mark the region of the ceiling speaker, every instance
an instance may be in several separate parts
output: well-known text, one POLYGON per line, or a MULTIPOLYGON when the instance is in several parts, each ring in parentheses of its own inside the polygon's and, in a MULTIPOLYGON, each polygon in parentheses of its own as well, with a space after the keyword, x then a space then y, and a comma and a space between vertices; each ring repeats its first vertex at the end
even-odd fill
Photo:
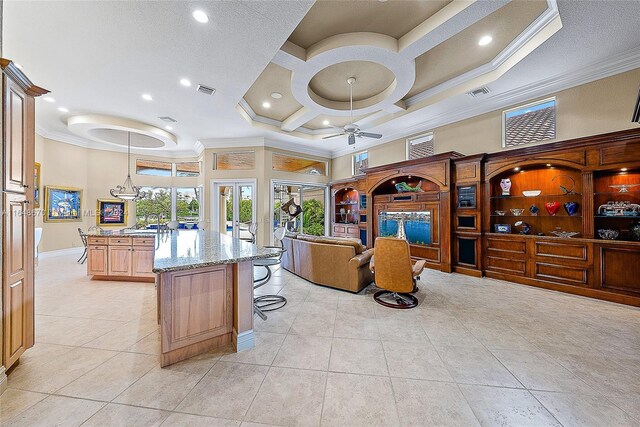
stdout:
POLYGON ((639 90, 638 97, 638 98, 636 102, 635 108, 633 113, 632 122, 635 122, 640 123, 640 92, 639 90))

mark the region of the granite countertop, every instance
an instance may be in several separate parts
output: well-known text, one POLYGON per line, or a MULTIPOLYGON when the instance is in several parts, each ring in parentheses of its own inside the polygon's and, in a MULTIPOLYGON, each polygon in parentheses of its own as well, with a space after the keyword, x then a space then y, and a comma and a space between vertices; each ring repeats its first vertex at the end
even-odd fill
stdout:
POLYGON ((160 234, 156 247, 153 272, 158 273, 191 269, 272 257, 281 251, 277 249, 265 248, 227 235, 212 231, 183 230, 160 234))
POLYGON ((97 230, 84 233, 88 236, 96 236, 100 237, 105 236, 109 237, 110 236, 115 237, 128 236, 151 237, 156 237, 159 233, 155 230, 147 230, 143 229, 139 230, 129 229, 123 229, 119 230, 97 230))

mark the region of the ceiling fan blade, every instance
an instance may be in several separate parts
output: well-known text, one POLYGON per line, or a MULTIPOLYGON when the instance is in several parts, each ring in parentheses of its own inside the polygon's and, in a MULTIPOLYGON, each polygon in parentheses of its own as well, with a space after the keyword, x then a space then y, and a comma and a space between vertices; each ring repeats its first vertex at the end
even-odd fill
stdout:
POLYGON ((383 136, 380 134, 371 133, 365 132, 359 132, 359 136, 361 136, 369 138, 379 139, 383 136))
POLYGON ((347 133, 342 132, 342 133, 326 136, 321 139, 328 139, 337 137, 345 135, 347 133))
POLYGON ((355 136, 352 132, 348 137, 348 145, 354 145, 356 141, 355 140, 355 136))

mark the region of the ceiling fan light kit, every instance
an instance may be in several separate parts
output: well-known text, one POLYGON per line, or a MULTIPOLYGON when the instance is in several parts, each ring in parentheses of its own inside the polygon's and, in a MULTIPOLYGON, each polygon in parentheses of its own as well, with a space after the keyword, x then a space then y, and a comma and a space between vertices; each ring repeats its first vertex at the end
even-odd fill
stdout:
POLYGON ((356 77, 350 77, 346 80, 349 87, 350 116, 350 123, 343 127, 342 132, 340 133, 323 137, 323 139, 329 139, 341 136, 348 135, 348 145, 355 145, 356 137, 362 138, 363 137, 368 138, 379 139, 383 136, 380 134, 365 132, 361 131, 359 127, 353 121, 353 86, 356 81, 356 77))

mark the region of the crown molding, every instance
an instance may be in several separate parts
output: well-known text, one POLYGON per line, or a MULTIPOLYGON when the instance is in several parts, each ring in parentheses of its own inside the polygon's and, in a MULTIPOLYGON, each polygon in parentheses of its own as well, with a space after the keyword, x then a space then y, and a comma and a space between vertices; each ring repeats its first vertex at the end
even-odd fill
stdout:
MULTIPOLYGON (((640 47, 639 47, 591 64, 569 74, 561 74, 534 82, 524 86, 479 100, 467 108, 452 108, 442 112, 419 124, 388 135, 379 140, 359 144, 358 150, 364 150, 393 141, 404 138, 476 116, 502 109, 537 98, 551 95, 558 92, 632 70, 640 67, 640 47)), ((332 158, 352 153, 351 147, 331 152, 332 158)))
POLYGON ((489 62, 424 91, 417 94, 405 100, 406 107, 408 108, 436 95, 459 86, 474 79, 491 73, 497 70, 521 49, 534 39, 534 37, 555 20, 560 18, 556 0, 547 0, 548 8, 543 12, 505 48, 489 62))

